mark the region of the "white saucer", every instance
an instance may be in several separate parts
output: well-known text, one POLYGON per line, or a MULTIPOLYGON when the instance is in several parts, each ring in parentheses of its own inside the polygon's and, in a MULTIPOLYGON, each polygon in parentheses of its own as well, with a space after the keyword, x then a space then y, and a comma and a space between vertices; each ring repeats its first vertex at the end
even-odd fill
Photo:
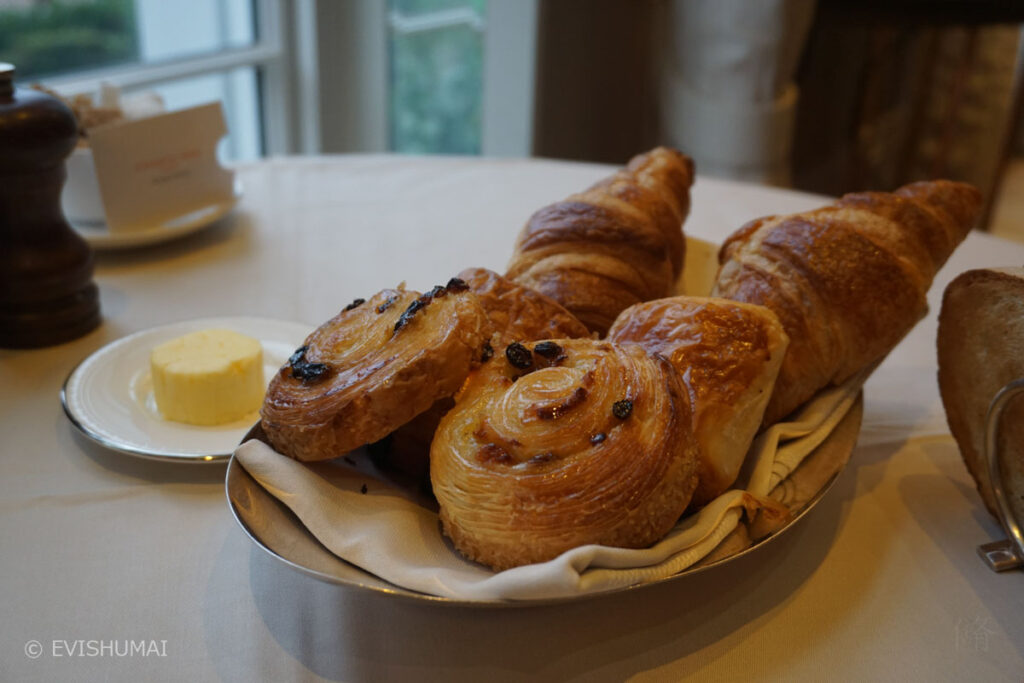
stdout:
POLYGON ((95 250, 118 250, 152 245, 176 239, 211 226, 231 211, 237 204, 241 195, 237 193, 230 199, 204 207, 146 229, 122 232, 112 232, 105 223, 95 224, 69 221, 72 226, 95 250))
POLYGON ((263 345, 265 378, 268 382, 312 330, 312 326, 297 323, 249 317, 227 317, 185 321, 135 333, 107 345, 89 356, 72 371, 61 390, 61 401, 70 421, 87 437, 108 448, 131 455, 158 460, 211 462, 226 460, 258 417, 256 412, 229 424, 214 426, 198 426, 164 420, 158 412, 153 395, 149 363, 150 351, 159 343, 194 331, 213 328, 227 328, 259 340, 263 345))

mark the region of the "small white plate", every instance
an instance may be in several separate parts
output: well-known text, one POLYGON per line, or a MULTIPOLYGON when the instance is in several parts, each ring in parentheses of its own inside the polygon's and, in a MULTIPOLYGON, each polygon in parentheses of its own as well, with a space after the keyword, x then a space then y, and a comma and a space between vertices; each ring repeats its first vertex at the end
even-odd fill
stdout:
POLYGON ((229 424, 213 426, 198 426, 164 420, 160 415, 153 396, 149 360, 151 350, 162 342, 195 331, 214 328, 230 329, 259 340, 263 346, 265 378, 268 382, 312 330, 312 326, 291 322, 249 317, 227 317, 186 321, 138 332, 106 345, 81 362, 70 374, 61 390, 62 405, 71 422, 86 436, 107 448, 128 454, 158 460, 211 462, 226 460, 258 417, 256 412, 229 424))
POLYGON ((91 224, 69 221, 73 228, 96 250, 118 250, 153 245, 176 239, 211 226, 231 211, 237 204, 241 196, 236 187, 236 195, 228 200, 210 205, 142 230, 117 232, 111 231, 105 223, 91 224))

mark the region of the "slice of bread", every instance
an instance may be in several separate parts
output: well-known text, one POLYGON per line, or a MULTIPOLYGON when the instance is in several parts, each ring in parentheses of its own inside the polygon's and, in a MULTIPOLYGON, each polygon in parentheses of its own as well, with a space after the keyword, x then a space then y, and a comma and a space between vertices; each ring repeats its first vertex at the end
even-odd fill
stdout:
MULTIPOLYGON (((1024 268, 992 268, 965 271, 946 287, 940 312, 937 338, 939 387, 949 426, 968 468, 989 511, 998 518, 997 504, 993 494, 984 448, 987 409, 1000 388, 1014 380, 1024 378, 1024 268)), ((1013 493, 1011 507, 1020 510, 1024 494, 1024 394, 1009 404, 1002 418, 998 447, 1003 456, 1003 489, 1008 494, 1013 493)))

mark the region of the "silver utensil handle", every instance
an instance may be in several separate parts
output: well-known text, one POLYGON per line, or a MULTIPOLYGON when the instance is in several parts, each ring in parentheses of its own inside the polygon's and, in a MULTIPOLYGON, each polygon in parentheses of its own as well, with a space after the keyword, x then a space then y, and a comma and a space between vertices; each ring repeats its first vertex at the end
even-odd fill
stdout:
POLYGON ((1024 379, 1018 379, 1004 386, 996 395, 991 402, 987 413, 984 449, 984 455, 988 466, 990 482, 1004 529, 1009 537, 1009 541, 980 547, 979 552, 992 568, 999 571, 1024 565, 1024 535, 1010 505, 1003 487, 998 454, 998 439, 1002 416, 1008 404, 1016 397, 1024 392, 1024 379), (992 562, 992 555, 994 545, 999 545, 1003 562, 992 562), (1015 562, 1007 562, 1006 553, 1013 554, 1015 562))

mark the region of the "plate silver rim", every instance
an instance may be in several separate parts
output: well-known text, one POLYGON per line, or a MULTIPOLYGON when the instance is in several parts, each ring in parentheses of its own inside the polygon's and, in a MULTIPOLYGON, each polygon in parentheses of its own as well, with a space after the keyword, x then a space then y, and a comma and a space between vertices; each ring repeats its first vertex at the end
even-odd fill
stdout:
POLYGON ((183 454, 179 455, 155 453, 113 441, 85 426, 76 416, 68 404, 66 392, 68 383, 74 374, 86 360, 82 360, 69 374, 62 385, 60 392, 60 399, 63 410, 72 425, 83 435, 92 441, 109 450, 153 461, 196 464, 223 463, 231 459, 232 453, 206 455, 194 454, 183 454))
MULTIPOLYGON (((62 410, 74 428, 81 434, 98 445, 115 452, 152 461, 183 464, 225 464, 232 456, 233 449, 223 452, 189 453, 178 454, 148 450, 113 440, 86 426, 68 403, 68 385, 82 366, 97 355, 129 342, 135 337, 162 329, 206 321, 217 321, 232 320, 231 316, 184 320, 139 330, 103 345, 78 362, 68 374, 61 386, 59 394, 62 410)), ((254 316, 240 316, 235 319, 256 320, 266 323, 297 325, 313 328, 301 323, 254 316)))

